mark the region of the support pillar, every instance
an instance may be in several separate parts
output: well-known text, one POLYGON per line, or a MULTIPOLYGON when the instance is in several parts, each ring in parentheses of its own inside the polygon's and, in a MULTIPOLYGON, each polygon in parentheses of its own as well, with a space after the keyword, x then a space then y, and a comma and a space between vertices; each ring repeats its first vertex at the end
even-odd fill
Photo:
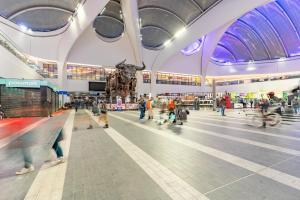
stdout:
POLYGON ((213 79, 212 84, 212 89, 213 103, 213 111, 216 111, 216 106, 217 108, 216 101, 216 81, 217 80, 213 79))
POLYGON ((143 78, 142 71, 137 71, 136 75, 137 81, 136 90, 137 98, 139 98, 139 96, 143 94, 143 78))
POLYGON ((156 97, 157 95, 156 81, 157 77, 157 73, 156 71, 152 71, 151 73, 151 77, 150 92, 152 97, 156 97))

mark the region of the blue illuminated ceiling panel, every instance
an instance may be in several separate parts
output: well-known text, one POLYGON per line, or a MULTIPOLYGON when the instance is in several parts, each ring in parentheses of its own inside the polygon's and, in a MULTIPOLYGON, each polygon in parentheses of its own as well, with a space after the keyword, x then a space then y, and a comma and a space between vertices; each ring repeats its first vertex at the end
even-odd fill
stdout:
POLYGON ((203 39, 204 38, 200 38, 200 39, 190 45, 180 51, 184 54, 184 55, 189 56, 194 54, 198 52, 199 51, 200 51, 202 45, 203 39))
POLYGON ((214 52, 212 59, 218 62, 238 62, 259 61, 276 59, 296 56, 300 55, 300 40, 299 36, 300 30, 300 0, 278 0, 259 7, 247 13, 231 25, 220 40, 217 47, 214 52))

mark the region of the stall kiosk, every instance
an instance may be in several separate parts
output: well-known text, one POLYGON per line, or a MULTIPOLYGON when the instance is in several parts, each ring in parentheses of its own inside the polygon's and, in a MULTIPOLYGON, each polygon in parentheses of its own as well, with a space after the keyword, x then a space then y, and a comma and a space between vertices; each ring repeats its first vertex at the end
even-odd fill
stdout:
POLYGON ((45 117, 54 112, 58 110, 59 106, 59 96, 57 92, 56 93, 57 88, 52 84, 47 81, 39 80, 10 79, 0 79, 0 103, 5 111, 6 117, 45 117))

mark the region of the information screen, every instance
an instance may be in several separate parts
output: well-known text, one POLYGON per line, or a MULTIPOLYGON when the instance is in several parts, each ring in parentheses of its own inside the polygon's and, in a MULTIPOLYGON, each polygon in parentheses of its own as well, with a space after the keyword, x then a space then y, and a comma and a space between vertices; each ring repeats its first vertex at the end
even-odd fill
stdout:
POLYGON ((89 82, 89 91, 105 91, 105 89, 106 83, 104 82, 89 82))

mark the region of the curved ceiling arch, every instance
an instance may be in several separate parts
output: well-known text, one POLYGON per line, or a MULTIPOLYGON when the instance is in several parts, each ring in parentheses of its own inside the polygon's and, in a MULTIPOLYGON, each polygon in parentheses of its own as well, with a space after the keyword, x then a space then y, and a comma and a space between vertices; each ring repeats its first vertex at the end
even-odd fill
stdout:
POLYGON ((237 56, 229 49, 227 49, 229 48, 224 45, 219 43, 218 42, 218 46, 226 50, 234 59, 234 61, 237 61, 237 56))
MULTIPOLYGON (((244 26, 245 32, 249 32, 248 34, 244 34, 244 38, 240 38, 244 41, 252 41, 254 42, 245 43, 251 51, 255 50, 253 61, 265 61, 283 58, 288 58, 300 55, 300 1, 296 0, 277 0, 258 7, 248 12, 238 19, 227 29, 230 30, 235 29, 240 24, 244 26), (258 55, 264 54, 266 52, 269 57, 262 60, 258 55), (254 37, 250 37, 250 31, 257 35, 257 41, 253 41, 254 37), (264 48, 252 48, 251 45, 257 47, 258 43, 263 44, 264 48)), ((223 55, 219 51, 222 49, 216 49, 213 56, 212 55, 214 61, 225 62, 232 60, 231 57, 219 57, 215 55, 223 55)), ((236 31, 233 35, 239 35, 236 31)), ((244 61, 246 62, 252 61, 248 59, 244 61)), ((222 37, 221 41, 225 39, 222 37)), ((238 60, 242 60, 239 57, 238 60)))
POLYGON ((277 30, 275 26, 270 20, 269 18, 268 20, 268 17, 256 8, 255 10, 263 17, 272 29, 273 31, 277 36, 278 40, 279 40, 282 47, 284 51, 286 56, 288 55, 288 53, 284 44, 283 40, 281 36, 277 30))
POLYGON ((34 7, 29 7, 25 9, 19 11, 15 13, 14 13, 7 17, 7 19, 11 20, 19 15, 23 14, 24 13, 36 10, 51 9, 61 11, 67 13, 69 13, 71 16, 73 13, 73 11, 68 9, 62 8, 64 7, 48 6, 32 6, 34 7))
POLYGON ((149 7, 143 7, 138 10, 141 12, 143 12, 145 10, 159 10, 161 12, 165 12, 172 15, 173 16, 184 25, 186 25, 186 24, 185 20, 178 15, 174 12, 171 10, 161 7, 147 6, 149 7))
POLYGON ((261 43, 264 47, 265 50, 267 54, 269 59, 271 59, 271 56, 270 51, 264 40, 260 34, 259 35, 259 31, 258 33, 255 28, 250 25, 246 22, 240 19, 236 20, 239 22, 241 22, 241 25, 248 27, 250 31, 254 33, 259 39, 259 43, 260 41, 261 43))
POLYGON ((162 31, 167 34, 171 39, 172 35, 169 31, 162 27, 150 25, 146 25, 148 26, 144 26, 140 29, 146 29, 151 27, 152 28, 158 29, 162 31))
POLYGON ((282 6, 277 0, 275 3, 278 7, 283 13, 289 21, 292 26, 294 30, 297 35, 297 37, 300 41, 300 37, 299 32, 296 27, 294 22, 287 11, 282 6))
POLYGON ((102 11, 96 18, 93 23, 93 29, 94 27, 96 33, 100 36, 100 38, 106 41, 107 42, 113 42, 119 39, 123 34, 125 30, 125 26, 122 13, 121 2, 118 0, 110 0, 102 11))
POLYGON ((67 25, 68 24, 68 20, 74 13, 77 7, 83 0, 63 0, 65 1, 57 0, 25 0, 9 0, 11 1, 4 0, 0 0, 0 15, 6 19, 11 21, 34 32, 49 32, 57 30, 67 25))
POLYGON ((160 42, 160 46, 155 49, 153 44, 159 42, 151 40, 145 37, 150 37, 152 38, 157 37, 156 33, 146 33, 143 29, 144 26, 155 26, 162 27, 170 33, 172 34, 173 39, 176 33, 182 30, 188 26, 192 23, 205 12, 217 3, 223 0, 208 0, 204 1, 200 0, 166 0, 162 1, 154 0, 139 0, 138 3, 140 20, 141 32, 143 40, 147 40, 142 42, 144 47, 153 50, 158 50, 162 49, 163 45, 166 41, 162 42, 162 38, 157 38, 160 42), (146 41, 151 41, 154 43, 149 45, 146 41))
POLYGON ((227 31, 227 32, 224 33, 227 34, 239 41, 240 45, 241 43, 243 47, 244 45, 244 47, 247 51, 249 55, 253 60, 254 58, 254 57, 250 49, 242 39, 237 35, 231 33, 227 31))

